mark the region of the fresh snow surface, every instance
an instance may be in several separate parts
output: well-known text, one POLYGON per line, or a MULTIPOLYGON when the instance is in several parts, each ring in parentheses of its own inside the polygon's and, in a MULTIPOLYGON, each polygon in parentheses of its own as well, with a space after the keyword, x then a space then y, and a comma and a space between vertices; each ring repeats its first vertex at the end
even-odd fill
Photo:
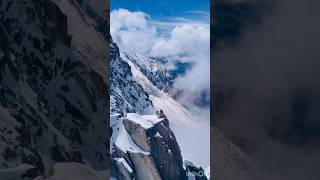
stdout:
POLYGON ((135 113, 127 113, 127 115, 126 119, 127 119, 136 123, 142 126, 143 128, 148 129, 152 127, 153 127, 154 124, 162 120, 158 118, 157 115, 145 115, 141 116, 135 113))
POLYGON ((124 158, 116 158, 114 159, 118 162, 121 162, 128 171, 128 172, 132 173, 133 171, 130 166, 124 158))
MULTIPOLYGON (((115 142, 115 145, 124 152, 126 153, 127 152, 140 153, 144 155, 149 155, 150 153, 141 149, 140 147, 135 144, 130 135, 126 130, 123 124, 123 120, 122 118, 118 118, 119 122, 113 125, 117 127, 114 127, 115 131, 116 132, 112 133, 111 142, 115 142)), ((111 148, 110 152, 114 152, 113 151, 111 148)), ((112 148, 112 146, 110 147, 112 148)))

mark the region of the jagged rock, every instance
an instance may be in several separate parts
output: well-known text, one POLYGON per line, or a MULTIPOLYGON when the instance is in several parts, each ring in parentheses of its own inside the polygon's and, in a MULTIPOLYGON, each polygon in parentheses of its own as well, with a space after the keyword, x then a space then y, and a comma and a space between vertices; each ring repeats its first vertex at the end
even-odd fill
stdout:
MULTIPOLYGON (((128 167, 125 166, 123 162, 116 159, 111 159, 111 169, 112 167, 111 171, 114 178, 115 176, 117 179, 130 180, 134 179, 132 178, 133 174, 132 176, 132 170, 130 166, 128 170, 128 167)), ((117 158, 119 159, 123 159, 125 161, 123 158, 117 158)))
POLYGON ((136 178, 140 180, 161 180, 161 178, 159 174, 155 164, 151 156, 138 153, 129 153, 129 156, 134 166, 134 169, 136 174, 136 178))
POLYGON ((133 121, 125 119, 123 122, 124 125, 126 129, 135 143, 143 150, 149 152, 150 152, 151 148, 150 147, 150 142, 146 133, 146 131, 142 126, 138 124, 133 121))
MULTIPOLYGON (((145 152, 130 152, 124 153, 120 148, 115 148, 113 155, 119 158, 124 158, 128 162, 128 166, 132 167, 133 171, 131 174, 138 179, 143 178, 157 177, 158 175, 163 180, 176 179, 181 180, 186 179, 186 173, 183 167, 181 152, 179 146, 175 137, 169 126, 169 121, 163 118, 166 116, 162 113, 157 116, 140 116, 131 112, 123 121, 126 131, 136 145, 145 152), (147 171, 142 173, 139 171, 147 171)), ((111 162, 115 166, 113 175, 117 177, 122 176, 127 176, 125 172, 115 163, 111 162)))
POLYGON ((150 139, 151 143, 151 154, 163 179, 172 179, 170 178, 179 179, 184 179, 186 174, 183 168, 183 163, 180 149, 177 141, 174 134, 169 126, 169 122, 167 119, 163 119, 163 120, 157 123, 151 128, 147 129, 147 134, 150 139))

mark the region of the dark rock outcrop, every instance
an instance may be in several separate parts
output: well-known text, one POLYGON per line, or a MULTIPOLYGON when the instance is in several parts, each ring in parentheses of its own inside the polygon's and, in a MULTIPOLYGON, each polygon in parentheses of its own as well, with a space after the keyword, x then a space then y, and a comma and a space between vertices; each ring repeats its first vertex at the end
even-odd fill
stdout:
MULTIPOLYGON (((180 149, 175 136, 169 126, 169 121, 165 118, 164 118, 149 128, 142 127, 139 123, 134 122, 133 120, 125 119, 123 123, 126 130, 136 144, 138 146, 143 150, 149 152, 148 154, 144 154, 136 152, 132 152, 122 153, 120 149, 117 150, 117 156, 125 159, 128 164, 130 164, 133 170, 132 176, 133 176, 140 180, 155 179, 169 180, 172 179, 182 180, 187 179, 186 172, 183 166, 183 162, 180 149)), ((127 171, 125 171, 114 159, 111 163, 114 169, 115 176, 120 177, 128 177, 127 171)), ((166 117, 163 113, 161 117, 166 117)), ((199 171, 203 169, 197 169, 199 171)))
MULTIPOLYGON (((107 70, 108 44, 102 33, 96 30, 97 24, 88 25, 77 13, 79 9, 69 1, 41 0, 1 0, 0 5, 0 169, 2 173, 8 169, 19 170, 19 164, 26 164, 33 169, 26 172, 25 177, 32 177, 40 175, 47 175, 53 165, 59 162, 76 162, 97 170, 105 170, 108 165, 108 149, 106 143, 109 128, 107 122, 108 111, 107 106, 109 102, 106 91, 108 82, 105 69, 107 70), (99 49, 99 51, 90 51, 90 56, 84 56, 82 47, 83 41, 87 41, 87 37, 81 36, 84 31, 91 39, 91 44, 86 43, 86 49, 99 49)), ((84 10, 83 15, 87 21, 92 20, 84 10)), ((105 2, 100 6, 106 5, 105 2)))
POLYGON ((156 163, 157 168, 163 180, 164 179, 184 179, 186 175, 185 171, 183 168, 183 163, 180 148, 175 137, 175 136, 169 126, 169 122, 167 119, 163 119, 163 120, 157 123, 151 128, 146 130, 149 138, 151 142, 151 154, 156 163))
POLYGON ((143 150, 148 152, 152 151, 151 150, 150 144, 151 144, 149 139, 148 138, 146 130, 140 125, 129 120, 125 119, 123 122, 124 125, 127 131, 131 136, 131 137, 136 144, 143 150))

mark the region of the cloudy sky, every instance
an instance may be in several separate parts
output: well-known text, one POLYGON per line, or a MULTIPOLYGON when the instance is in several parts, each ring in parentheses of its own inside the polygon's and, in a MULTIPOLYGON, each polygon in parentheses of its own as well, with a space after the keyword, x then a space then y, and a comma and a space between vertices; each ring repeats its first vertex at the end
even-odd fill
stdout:
MULTIPOLYGON (((182 95, 180 99, 183 104, 191 104, 205 94, 209 94, 210 82, 210 47, 210 1, 189 1, 192 3, 183 3, 180 1, 164 1, 152 3, 149 1, 111 1, 111 24, 110 31, 114 41, 120 46, 120 50, 127 53, 138 53, 153 57, 166 57, 173 60, 180 60, 194 64, 191 70, 183 77, 178 78, 174 84, 175 90, 183 90, 185 96, 182 95)), ((209 95, 205 98, 209 99, 209 95)))

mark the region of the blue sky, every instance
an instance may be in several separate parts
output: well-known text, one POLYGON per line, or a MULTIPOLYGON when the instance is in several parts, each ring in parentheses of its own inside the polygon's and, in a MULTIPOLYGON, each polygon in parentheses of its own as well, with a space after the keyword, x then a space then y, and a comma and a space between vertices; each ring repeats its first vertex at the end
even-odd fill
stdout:
POLYGON ((170 19, 170 17, 181 17, 189 19, 205 21, 209 21, 210 5, 210 0, 111 0, 110 4, 111 10, 122 8, 131 11, 141 11, 145 13, 150 15, 153 19, 157 20, 162 19, 170 19))

